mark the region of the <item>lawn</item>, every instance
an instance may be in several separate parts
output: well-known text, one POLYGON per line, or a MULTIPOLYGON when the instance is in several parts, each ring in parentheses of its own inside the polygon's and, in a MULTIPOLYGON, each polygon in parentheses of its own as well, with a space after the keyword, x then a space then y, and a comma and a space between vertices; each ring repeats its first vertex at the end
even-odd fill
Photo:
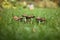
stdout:
POLYGON ((16 9, 13 9, 11 8, 11 9, 5 9, 2 12, 0 12, 0 40, 60 40, 60 8, 36 8, 34 10, 30 10, 27 8, 26 9, 20 8, 20 7, 17 8, 16 9), (13 19, 13 16, 21 16, 23 14, 31 15, 32 13, 34 15, 37 17, 37 16, 44 17, 46 18, 46 22, 45 23, 40 23, 40 24, 38 24, 36 23, 35 18, 33 22, 33 24, 30 23, 24 23, 24 22, 16 21, 13 19), (33 31, 33 29, 36 29, 33 31), (34 32, 35 31, 35 32, 34 32))

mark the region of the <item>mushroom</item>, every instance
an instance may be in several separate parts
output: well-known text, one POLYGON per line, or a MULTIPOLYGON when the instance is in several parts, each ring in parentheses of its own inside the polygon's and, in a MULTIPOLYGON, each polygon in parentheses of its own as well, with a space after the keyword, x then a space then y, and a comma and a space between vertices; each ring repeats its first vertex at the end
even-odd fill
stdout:
POLYGON ((31 18, 35 18, 35 16, 34 15, 30 15, 31 18))
POLYGON ((40 23, 41 19, 42 18, 38 17, 36 19, 37 23, 40 23))
POLYGON ((13 19, 17 21, 19 18, 16 16, 14 16, 13 19))
POLYGON ((25 14, 21 16, 24 18, 24 22, 28 21, 26 19, 27 15, 25 14))
POLYGON ((25 13, 24 15, 21 16, 24 17, 24 21, 26 22, 30 22, 32 19, 32 18, 36 17, 32 15, 27 16, 25 13))
POLYGON ((28 22, 31 20, 31 16, 26 16, 27 23, 28 22))
POLYGON ((19 21, 20 20, 21 22, 23 18, 21 17, 14 16, 14 18, 13 16, 14 20, 19 21))
POLYGON ((22 17, 26 17, 28 15, 24 14, 23 13, 22 17))
POLYGON ((33 18, 35 18, 35 16, 31 15, 26 17, 27 21, 32 23, 33 18))
POLYGON ((37 17, 36 19, 37 23, 44 22, 45 20, 45 18, 43 18, 37 17))
POLYGON ((23 20, 23 17, 19 17, 18 21, 19 19, 22 23, 23 20))

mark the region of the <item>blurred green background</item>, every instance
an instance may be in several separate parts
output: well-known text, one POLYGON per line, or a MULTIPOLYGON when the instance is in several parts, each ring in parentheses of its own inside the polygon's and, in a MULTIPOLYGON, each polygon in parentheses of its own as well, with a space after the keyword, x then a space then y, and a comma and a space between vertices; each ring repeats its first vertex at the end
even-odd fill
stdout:
POLYGON ((22 5, 17 5, 16 3, 16 9, 11 8, 7 9, 9 8, 1 8, 0 15, 0 40, 60 40, 60 7, 56 8, 43 8, 35 7, 34 10, 30 10, 27 8, 24 9, 22 5), (35 20, 33 21, 34 23, 33 24, 29 23, 19 22, 21 21, 15 21, 13 18, 13 16, 20 16, 24 14, 31 15, 32 14, 36 16, 37 18, 37 16, 44 17, 46 18, 46 22, 44 23, 37 24, 35 20), (35 32, 32 30, 35 29, 35 32))

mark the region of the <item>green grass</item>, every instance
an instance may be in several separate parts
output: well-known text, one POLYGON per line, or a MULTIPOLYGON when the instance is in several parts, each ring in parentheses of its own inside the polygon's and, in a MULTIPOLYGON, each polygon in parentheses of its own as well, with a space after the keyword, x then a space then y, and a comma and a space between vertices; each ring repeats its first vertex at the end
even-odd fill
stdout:
POLYGON ((17 7, 19 8, 15 9, 5 9, 1 12, 0 13, 1 18, 0 21, 0 40, 60 40, 60 8, 55 8, 57 9, 51 8, 35 8, 35 10, 30 11, 29 9, 25 9, 17 7), (44 17, 46 18, 46 22, 43 24, 44 23, 38 24, 36 22, 35 20, 33 24, 27 23, 29 24, 21 22, 13 20, 13 16, 15 15, 17 16, 21 16, 21 15, 26 13, 28 15, 32 14, 36 16, 37 18, 37 16, 44 17), (36 30, 36 32, 32 32, 34 31, 31 29, 35 28, 36 30))

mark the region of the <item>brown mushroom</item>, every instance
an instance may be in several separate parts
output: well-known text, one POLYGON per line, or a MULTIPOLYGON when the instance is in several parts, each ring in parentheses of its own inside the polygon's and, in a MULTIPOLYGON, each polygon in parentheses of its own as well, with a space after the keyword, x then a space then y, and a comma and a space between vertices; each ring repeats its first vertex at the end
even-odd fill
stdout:
POLYGON ((24 18, 24 22, 28 21, 26 19, 27 15, 25 14, 21 16, 24 18))
POLYGON ((27 21, 32 23, 33 18, 35 18, 35 16, 31 15, 26 17, 27 21))
POLYGON ((28 15, 24 14, 23 13, 22 17, 26 17, 28 15))
POLYGON ((37 23, 40 23, 41 19, 42 18, 38 17, 36 19, 37 23))
POLYGON ((26 18, 27 22, 31 21, 31 16, 26 16, 26 18))
POLYGON ((19 19, 22 23, 23 20, 23 17, 19 17, 18 21, 19 19))
POLYGON ((19 21, 20 20, 21 22, 23 18, 21 17, 14 16, 14 18, 13 16, 14 20, 19 21))
POLYGON ((13 19, 17 21, 19 18, 16 16, 14 16, 13 19))
POLYGON ((37 23, 44 22, 45 20, 45 18, 43 18, 37 17, 36 19, 37 23))
POLYGON ((24 21, 26 22, 30 22, 32 18, 36 17, 32 15, 27 16, 29 15, 24 14, 24 15, 21 16, 24 17, 24 21))
POLYGON ((30 15, 31 18, 35 18, 35 16, 34 15, 30 15))

